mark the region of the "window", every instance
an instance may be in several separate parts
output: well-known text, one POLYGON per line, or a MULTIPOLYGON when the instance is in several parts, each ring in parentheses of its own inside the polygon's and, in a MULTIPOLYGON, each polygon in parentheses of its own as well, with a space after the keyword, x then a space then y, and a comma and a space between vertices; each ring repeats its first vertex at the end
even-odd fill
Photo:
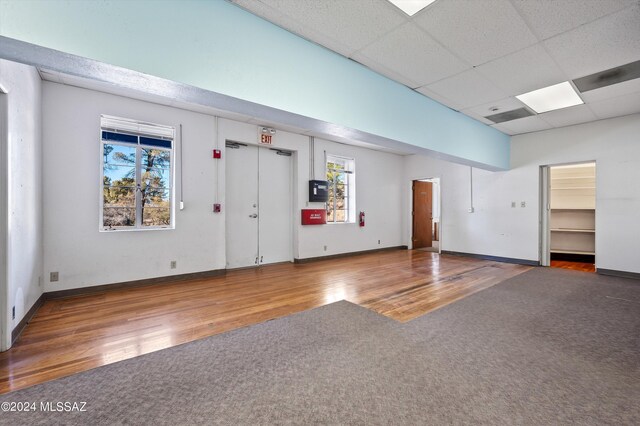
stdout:
POLYGON ((331 155, 327 155, 326 160, 328 188, 327 219, 328 223, 336 223, 355 222, 355 160, 331 155))
POLYGON ((174 128, 112 117, 101 116, 101 190, 100 229, 106 231, 169 228, 173 228, 173 150, 174 128))

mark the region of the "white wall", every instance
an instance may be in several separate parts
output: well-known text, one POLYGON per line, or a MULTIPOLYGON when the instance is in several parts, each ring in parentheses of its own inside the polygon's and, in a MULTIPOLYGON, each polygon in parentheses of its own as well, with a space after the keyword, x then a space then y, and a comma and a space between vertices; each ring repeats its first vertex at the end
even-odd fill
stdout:
MULTIPOLYGON (((308 181, 310 177, 309 136, 279 131, 274 138, 273 148, 287 149, 294 152, 294 257, 302 259, 358 251, 397 246, 402 245, 402 217, 397 207, 401 202, 401 184, 403 156, 352 146, 315 138, 315 179, 324 179, 325 168, 323 152, 355 159, 356 177, 356 210, 366 212, 366 227, 359 227, 358 223, 340 224, 330 224, 318 226, 301 226, 301 208, 324 208, 324 203, 308 203, 308 181)), ((255 125, 220 119, 219 126, 221 144, 224 148, 224 139, 232 140, 249 144, 257 144, 259 128, 255 125)))
MULTIPOLYGON (((555 164, 596 160, 596 264, 598 268, 640 273, 640 197, 640 115, 636 114, 630 116, 622 117, 525 135, 515 136, 512 143, 512 168, 526 171, 527 177, 536 173, 540 164, 555 164)), ((523 185, 527 192, 537 191, 537 180, 531 183, 529 178, 523 185)), ((529 220, 526 226, 533 226, 533 221, 529 220)))
POLYGON ((537 217, 537 193, 523 193, 517 185, 513 185, 512 179, 518 180, 522 178, 520 171, 514 170, 507 172, 489 172, 473 168, 473 201, 474 213, 467 212, 471 205, 470 168, 468 167, 428 157, 415 155, 406 157, 403 200, 405 216, 404 227, 404 243, 410 246, 411 234, 411 181, 417 179, 439 177, 441 196, 440 240, 441 250, 489 255, 522 259, 537 259, 537 246, 532 248, 520 242, 535 237, 537 230, 521 226, 522 221, 537 217), (518 208, 511 208, 511 200, 518 202, 518 208), (520 201, 526 201, 526 208, 520 208, 520 201))
POLYGON ((0 59, 0 83, 7 91, 6 153, 8 162, 6 188, 7 195, 6 206, 7 233, 6 268, 7 296, 5 312, 7 326, 5 330, 9 333, 20 322, 42 293, 40 281, 42 270, 42 173, 41 152, 42 148, 41 133, 41 82, 37 71, 31 67, 0 59), (12 310, 15 306, 15 318, 12 320, 12 310))
POLYGON ((537 261, 539 257, 539 166, 595 160, 597 165, 596 234, 596 267, 631 272, 640 272, 640 238, 632 237, 640 234, 640 223, 638 213, 640 209, 640 141, 640 115, 633 115, 512 137, 512 169, 505 172, 489 172, 473 169, 474 213, 467 213, 470 205, 469 167, 454 164, 421 156, 411 156, 406 158, 404 202, 405 209, 404 238, 407 245, 410 240, 410 180, 419 178, 441 177, 442 203, 442 250, 481 254, 537 261), (516 208, 511 207, 511 201, 516 201, 516 208), (527 204, 525 208, 520 207, 522 200, 527 204))
MULTIPOLYGON (((43 82, 44 183, 44 272, 47 291, 52 291, 171 275, 220 269, 224 268, 224 215, 211 212, 215 196, 216 174, 214 161, 211 154, 215 144, 215 119, 211 116, 49 82, 43 82), (105 114, 175 126, 183 125, 183 181, 185 210, 175 209, 175 230, 100 232, 98 224, 100 188, 100 151, 99 134, 101 114, 105 114), (49 274, 52 270, 59 272, 59 282, 49 283, 49 274), (177 269, 170 269, 170 260, 177 260, 177 269)), ((179 167, 176 167, 176 199, 179 199, 179 167)), ((179 166, 179 150, 176 150, 176 159, 179 166)))
MULTIPOLYGON (((325 153, 355 159, 356 223, 328 224, 324 226, 300 226, 299 258, 307 258, 402 245, 402 216, 400 208, 402 197, 401 187, 402 181, 403 157, 396 155, 315 138, 315 179, 325 179, 325 153), (358 214, 361 210, 365 212, 365 227, 359 227, 358 214), (326 252, 323 246, 327 246, 326 252)), ((305 189, 302 193, 305 198, 308 194, 308 166, 303 172, 305 189)), ((324 204, 310 203, 309 208, 323 208, 324 204)), ((307 199, 303 199, 300 205, 300 208, 305 208, 307 199)))
MULTIPOLYGON (((257 145, 258 129, 256 125, 221 119, 211 116, 45 81, 43 85, 44 179, 44 271, 46 292, 171 275, 220 269, 225 268, 225 234, 224 229, 225 207, 225 139, 257 145), (176 126, 183 124, 184 211, 176 210, 176 226, 174 230, 100 233, 98 228, 99 200, 99 141, 100 113, 176 126), (213 160, 210 153, 216 146, 216 139, 222 152, 222 160, 213 160), (217 201, 222 202, 222 214, 212 213, 212 204, 217 201), (49 283, 49 274, 52 270, 59 272, 59 282, 49 283), (178 267, 174 271, 169 268, 170 260, 177 260, 178 267)), ((278 130, 273 146, 293 151, 294 182, 293 249, 294 258, 305 258, 401 245, 401 216, 395 206, 400 205, 401 196, 402 156, 316 139, 316 178, 322 178, 325 169, 323 152, 356 158, 357 209, 367 213, 367 227, 361 228, 356 224, 342 224, 321 226, 300 226, 300 209, 307 207, 309 171, 309 137, 278 130)), ((179 173, 176 173, 176 188, 180 188, 179 173)))

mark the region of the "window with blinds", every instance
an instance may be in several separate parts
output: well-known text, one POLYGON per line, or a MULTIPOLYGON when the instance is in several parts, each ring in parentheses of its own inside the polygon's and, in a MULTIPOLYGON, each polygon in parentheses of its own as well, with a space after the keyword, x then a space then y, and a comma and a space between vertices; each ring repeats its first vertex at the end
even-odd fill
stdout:
POLYGON ((173 151, 175 128, 109 116, 102 116, 100 134, 101 154, 101 188, 100 229, 104 231, 158 229, 173 228, 173 151))

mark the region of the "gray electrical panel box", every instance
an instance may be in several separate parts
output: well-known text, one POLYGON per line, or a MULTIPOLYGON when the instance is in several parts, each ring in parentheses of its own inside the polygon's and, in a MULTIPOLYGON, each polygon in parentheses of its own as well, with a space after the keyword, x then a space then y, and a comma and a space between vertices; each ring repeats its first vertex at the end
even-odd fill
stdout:
POLYGON ((309 202, 328 202, 328 182, 320 180, 309 180, 309 202))

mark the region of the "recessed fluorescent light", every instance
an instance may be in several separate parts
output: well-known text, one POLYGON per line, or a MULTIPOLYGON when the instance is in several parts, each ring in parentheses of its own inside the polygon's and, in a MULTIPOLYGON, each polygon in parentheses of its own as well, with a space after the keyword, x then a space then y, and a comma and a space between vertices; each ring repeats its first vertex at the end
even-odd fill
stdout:
POLYGON ((410 16, 412 16, 429 5, 436 0, 389 0, 390 2, 410 16))
POLYGON ((555 85, 540 89, 516 96, 517 98, 531 108, 537 113, 542 113, 572 106, 579 105, 584 103, 572 86, 569 82, 564 82, 555 85))

